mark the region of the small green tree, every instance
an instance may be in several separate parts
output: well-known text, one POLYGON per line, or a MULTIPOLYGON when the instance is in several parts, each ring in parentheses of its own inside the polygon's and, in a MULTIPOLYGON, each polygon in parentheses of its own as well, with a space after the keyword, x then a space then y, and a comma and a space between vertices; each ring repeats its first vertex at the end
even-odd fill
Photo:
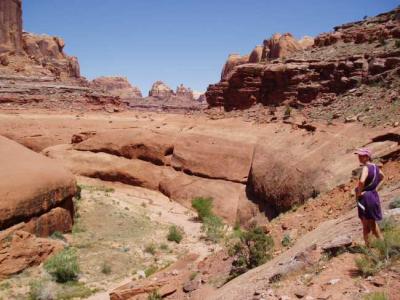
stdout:
POLYGON ((271 252, 273 248, 274 244, 272 237, 268 235, 266 235, 260 227, 255 227, 250 230, 243 233, 240 237, 240 241, 235 244, 234 245, 230 252, 231 255, 235 256, 234 260, 232 264, 231 274, 231 278, 235 277, 239 275, 268 261, 271 257, 271 252))

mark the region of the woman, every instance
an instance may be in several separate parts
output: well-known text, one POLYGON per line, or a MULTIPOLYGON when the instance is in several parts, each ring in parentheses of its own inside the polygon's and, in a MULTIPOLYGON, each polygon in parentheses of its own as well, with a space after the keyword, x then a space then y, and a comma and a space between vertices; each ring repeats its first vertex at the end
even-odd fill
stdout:
POLYGON ((365 148, 361 148, 354 153, 358 155, 358 158, 362 166, 362 170, 356 191, 356 195, 358 210, 358 214, 361 220, 363 228, 363 234, 366 246, 369 246, 369 234, 372 232, 377 239, 382 239, 382 235, 376 222, 382 220, 382 214, 379 196, 376 190, 383 184, 384 175, 377 165, 372 163, 371 160, 372 155, 370 150, 365 148))

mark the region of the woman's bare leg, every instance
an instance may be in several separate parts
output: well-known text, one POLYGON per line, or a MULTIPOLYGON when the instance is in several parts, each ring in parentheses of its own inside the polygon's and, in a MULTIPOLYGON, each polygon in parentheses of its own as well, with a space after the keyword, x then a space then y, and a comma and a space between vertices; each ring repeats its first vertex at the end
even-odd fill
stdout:
POLYGON ((370 232, 370 228, 369 225, 368 220, 367 220, 363 218, 361 218, 361 220, 363 228, 363 235, 365 243, 366 246, 369 247, 369 237, 368 237, 370 232))
POLYGON ((371 225, 372 232, 377 239, 381 239, 382 241, 383 237, 382 234, 378 225, 375 221, 376 220, 371 220, 370 223, 371 221, 370 227, 371 225))

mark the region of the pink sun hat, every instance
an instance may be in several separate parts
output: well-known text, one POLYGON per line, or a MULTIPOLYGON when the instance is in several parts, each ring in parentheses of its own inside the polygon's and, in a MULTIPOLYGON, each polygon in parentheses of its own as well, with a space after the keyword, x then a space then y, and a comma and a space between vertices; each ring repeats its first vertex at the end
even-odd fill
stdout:
POLYGON ((371 150, 370 150, 366 148, 361 148, 357 149, 354 153, 355 154, 363 156, 368 156, 370 158, 372 157, 372 153, 371 150))

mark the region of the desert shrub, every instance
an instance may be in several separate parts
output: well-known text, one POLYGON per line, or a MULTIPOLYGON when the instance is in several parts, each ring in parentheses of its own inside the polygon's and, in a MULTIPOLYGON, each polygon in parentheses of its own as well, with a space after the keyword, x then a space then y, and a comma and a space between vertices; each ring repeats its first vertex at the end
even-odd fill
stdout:
POLYGON ((160 245, 160 249, 164 251, 170 250, 169 249, 169 248, 167 244, 163 243, 160 245))
POLYGON ((292 109, 288 104, 285 109, 284 116, 285 118, 289 118, 290 117, 292 112, 292 109))
POLYGON ((56 281, 61 283, 76 280, 80 272, 79 266, 75 249, 71 248, 66 248, 60 252, 55 255, 51 257, 45 262, 44 267, 48 273, 54 277, 56 281))
POLYGON ((202 229, 205 233, 207 239, 214 242, 218 242, 224 235, 224 223, 223 223, 221 218, 217 216, 213 215, 211 215, 204 218, 203 223, 202 229))
POLYGON ((379 36, 379 41, 380 45, 385 46, 387 43, 386 39, 382 36, 380 38, 379 36))
POLYGON ((372 292, 374 293, 370 293, 366 295, 365 295, 363 299, 366 300, 389 300, 389 299, 384 292, 372 292))
POLYGON ((55 283, 54 283, 47 281, 41 280, 37 280, 30 283, 29 292, 29 299, 32 300, 49 300, 56 299, 57 296, 55 287, 55 283))
POLYGON ((395 42, 395 47, 400 48, 400 39, 397 39, 395 42))
POLYGON ((61 240, 65 240, 65 238, 61 232, 57 231, 56 231, 52 233, 50 237, 50 238, 55 239, 61 240))
POLYGON ((389 217, 387 217, 383 218, 383 220, 379 222, 379 226, 382 231, 387 232, 392 230, 396 228, 396 223, 393 217, 391 216, 389 217))
POLYGON ((155 255, 156 251, 156 246, 152 243, 150 244, 149 244, 145 247, 144 251, 147 253, 154 255, 155 255))
POLYGON ((205 218, 210 216, 213 215, 212 210, 212 202, 213 202, 212 198, 209 198, 197 197, 192 200, 192 206, 197 212, 199 220, 204 221, 205 218))
POLYGON ((101 267, 101 272, 106 275, 110 274, 112 270, 111 267, 111 265, 109 263, 105 262, 104 261, 101 267))
POLYGON ((391 209, 400 208, 400 197, 397 198, 390 202, 389 207, 391 209))
POLYGON ((168 241, 173 241, 179 244, 183 238, 183 230, 174 225, 172 225, 171 227, 170 225, 169 231, 167 237, 168 241))
POLYGON ((153 291, 148 295, 147 300, 161 300, 162 298, 162 296, 157 292, 159 291, 153 291))
POLYGON ((289 236, 291 235, 285 234, 281 242, 282 246, 287 247, 291 245, 292 245, 293 242, 291 237, 289 236))
POLYGON ((156 265, 153 265, 149 266, 149 267, 145 269, 145 273, 146 277, 148 277, 155 273, 156 271, 157 273, 158 267, 156 265))
POLYGON ((374 240, 371 244, 371 249, 361 248, 362 256, 355 261, 358 269, 361 275, 365 277, 373 275, 380 271, 382 269, 391 265, 400 258, 400 228, 397 226, 393 227, 388 227, 383 233, 383 240, 378 239, 374 240))
POLYGON ((247 231, 243 232, 238 242, 234 244, 230 251, 230 255, 234 256, 230 277, 233 278, 239 275, 268 261, 271 257, 271 252, 273 248, 274 244, 272 237, 266 235, 260 227, 255 227, 247 231))

